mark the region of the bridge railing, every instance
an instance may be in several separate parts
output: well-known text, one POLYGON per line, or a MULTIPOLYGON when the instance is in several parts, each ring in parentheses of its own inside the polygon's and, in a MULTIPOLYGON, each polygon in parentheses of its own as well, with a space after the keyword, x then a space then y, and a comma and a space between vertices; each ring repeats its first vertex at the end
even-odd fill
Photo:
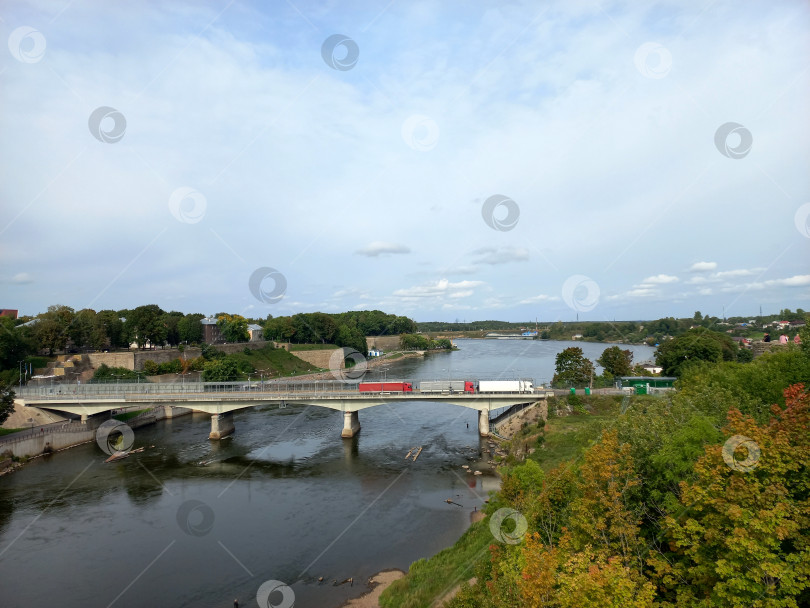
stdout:
MULTIPOLYGON (((316 396, 324 396, 359 395, 358 382, 345 382, 333 380, 274 380, 270 381, 253 380, 249 381, 219 382, 182 382, 160 383, 129 382, 93 384, 28 385, 14 389, 17 397, 24 399, 38 400, 79 401, 83 399, 118 399, 159 397, 183 396, 183 395, 200 397, 210 393, 224 394, 233 393, 248 398, 252 395, 264 399, 277 394, 281 400, 291 395, 311 397, 316 396)), ((457 392, 455 396, 473 396, 484 397, 490 393, 469 393, 457 392)), ((425 395, 438 394, 434 391, 421 394, 417 387, 413 393, 403 393, 403 396, 420 394, 425 395)), ((525 391, 504 391, 499 394, 525 394, 525 391)), ((362 394, 373 397, 374 391, 362 394)))

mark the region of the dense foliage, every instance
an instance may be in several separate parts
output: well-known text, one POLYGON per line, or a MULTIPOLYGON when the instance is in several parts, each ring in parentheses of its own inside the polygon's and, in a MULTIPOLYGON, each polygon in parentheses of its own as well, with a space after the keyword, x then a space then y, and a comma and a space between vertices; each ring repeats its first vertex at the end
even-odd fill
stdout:
POLYGON ((656 363, 663 368, 663 374, 669 376, 680 376, 684 368, 693 363, 701 361, 715 362, 724 361, 736 361, 739 348, 733 340, 726 334, 713 331, 702 328, 696 328, 688 331, 682 335, 660 344, 655 355, 656 363))
POLYGON ((269 318, 264 326, 264 335, 266 339, 284 342, 333 344, 354 348, 360 352, 366 353, 365 336, 398 335, 415 331, 415 323, 409 318, 388 314, 375 310, 373 311, 352 311, 338 314, 314 313, 300 313, 292 316, 269 318))
POLYGON ((526 530, 513 545, 494 532, 487 556, 472 567, 478 582, 463 588, 449 604, 452 608, 571 607, 604 606, 647 608, 725 607, 786 608, 810 605, 810 397, 805 387, 810 381, 810 361, 804 351, 797 348, 765 355, 748 364, 722 360, 722 348, 715 362, 706 361, 684 369, 678 393, 658 398, 645 398, 609 421, 600 438, 577 459, 543 472, 531 459, 506 471, 501 492, 490 502, 487 521, 498 532, 501 525, 495 517, 501 509, 512 509, 525 519, 526 530))
POLYGON ((422 335, 416 334, 402 334, 400 337, 400 347, 404 350, 448 350, 453 348, 451 341, 447 339, 431 339, 422 335))

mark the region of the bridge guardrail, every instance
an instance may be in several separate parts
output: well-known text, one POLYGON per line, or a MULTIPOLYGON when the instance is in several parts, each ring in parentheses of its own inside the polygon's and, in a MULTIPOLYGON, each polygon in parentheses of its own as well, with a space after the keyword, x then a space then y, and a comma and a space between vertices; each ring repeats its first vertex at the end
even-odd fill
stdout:
MULTIPOLYGON (((17 398, 30 400, 77 401, 95 398, 127 399, 128 397, 147 398, 151 396, 160 399, 175 395, 191 398, 211 394, 237 394, 241 397, 254 397, 264 399, 277 395, 280 400, 290 396, 327 398, 330 396, 341 397, 353 396, 359 398, 363 396, 372 397, 380 393, 359 393, 357 383, 346 383, 338 381, 250 381, 238 382, 125 383, 25 386, 14 389, 17 398)), ((453 393, 457 397, 481 398, 490 395, 524 394, 541 395, 541 392, 504 391, 499 393, 453 393)), ((416 390, 401 395, 437 395, 432 392, 424 393, 416 390)), ((398 393, 384 393, 390 395, 398 393)))

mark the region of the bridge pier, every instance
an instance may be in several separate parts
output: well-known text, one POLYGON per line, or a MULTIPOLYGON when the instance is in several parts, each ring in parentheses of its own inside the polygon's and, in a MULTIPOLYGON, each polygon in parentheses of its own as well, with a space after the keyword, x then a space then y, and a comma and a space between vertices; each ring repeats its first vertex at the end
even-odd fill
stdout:
POLYGON ((480 436, 485 437, 490 436, 489 409, 479 410, 479 418, 478 423, 480 436))
POLYGON ((221 414, 214 414, 211 418, 211 431, 209 435, 209 439, 221 439, 235 432, 232 412, 221 414))
POLYGON ((360 431, 360 426, 358 412, 354 411, 352 412, 344 412, 344 424, 341 436, 343 438, 350 438, 360 431))

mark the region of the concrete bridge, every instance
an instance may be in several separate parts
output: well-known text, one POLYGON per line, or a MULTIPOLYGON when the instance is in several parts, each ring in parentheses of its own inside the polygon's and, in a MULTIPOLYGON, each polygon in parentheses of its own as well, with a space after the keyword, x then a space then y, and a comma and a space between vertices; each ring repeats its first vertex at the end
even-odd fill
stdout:
POLYGON ((530 403, 546 398, 546 391, 490 393, 406 392, 360 393, 357 385, 334 381, 272 382, 221 382, 92 384, 27 386, 16 389, 15 403, 70 414, 86 421, 89 416, 126 408, 166 406, 187 408, 211 414, 211 439, 220 439, 234 432, 233 411, 266 404, 291 405, 309 405, 330 408, 344 413, 344 423, 341 436, 351 438, 360 430, 359 411, 370 407, 401 402, 427 401, 448 403, 477 410, 479 414, 479 434, 489 436, 489 411, 524 403, 530 403))

